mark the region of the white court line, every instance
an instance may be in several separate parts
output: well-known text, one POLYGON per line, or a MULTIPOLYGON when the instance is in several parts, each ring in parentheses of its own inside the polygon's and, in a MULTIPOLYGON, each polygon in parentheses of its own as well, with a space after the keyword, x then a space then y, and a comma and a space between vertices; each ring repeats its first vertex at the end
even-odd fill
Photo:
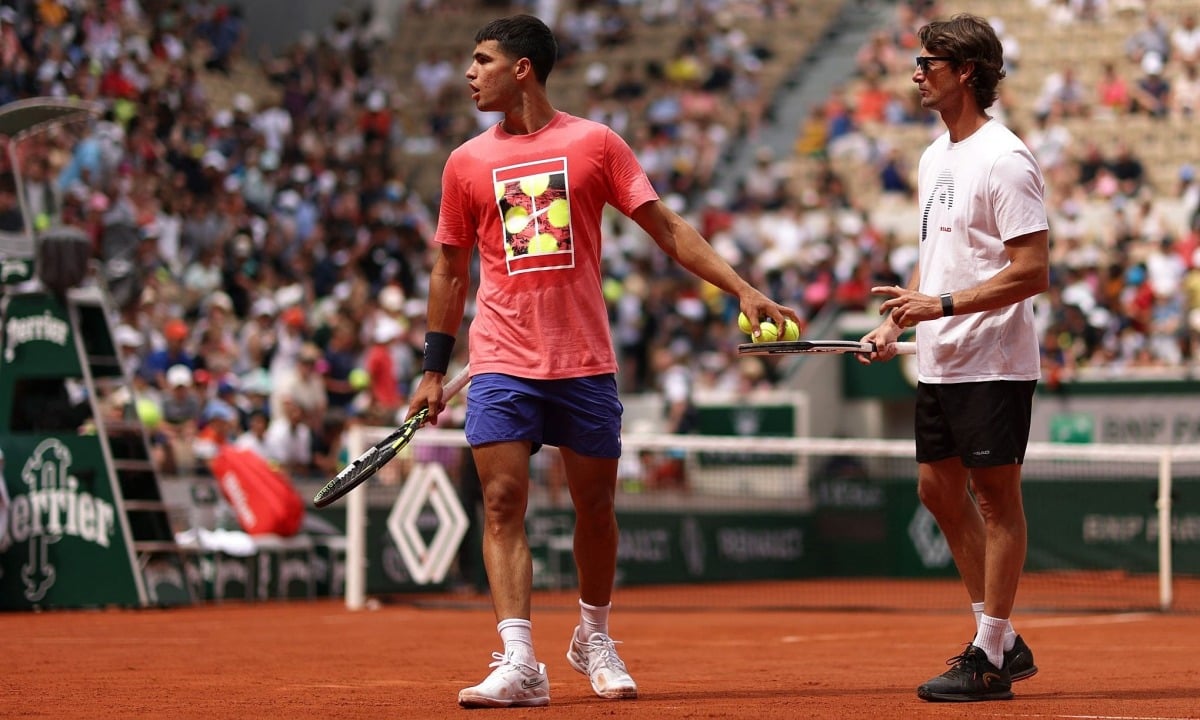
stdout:
POLYGON ((893 634, 893 633, 882 631, 872 631, 870 632, 846 633, 833 633, 806 635, 790 635, 781 637, 780 642, 786 644, 816 641, 829 641, 860 640, 877 638, 893 634))
POLYGON ((1066 627, 1092 625, 1103 625, 1141 622, 1162 616, 1151 613, 1139 612, 1137 613, 1122 613, 1110 615, 1084 616, 1075 616, 1056 618, 1045 618, 1041 619, 1025 617, 1018 618, 1018 624, 1022 627, 1066 627))

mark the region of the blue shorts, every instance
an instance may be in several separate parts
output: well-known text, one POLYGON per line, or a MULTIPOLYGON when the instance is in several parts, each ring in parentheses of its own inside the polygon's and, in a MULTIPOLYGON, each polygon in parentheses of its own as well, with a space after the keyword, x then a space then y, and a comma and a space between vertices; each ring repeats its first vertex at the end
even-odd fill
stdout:
POLYGON ((621 454, 621 421, 623 410, 619 397, 615 375, 611 374, 560 380, 532 380, 494 373, 473 376, 468 390, 465 435, 471 447, 497 442, 528 441, 532 444, 531 452, 537 452, 543 444, 568 448, 584 457, 619 458, 621 454))

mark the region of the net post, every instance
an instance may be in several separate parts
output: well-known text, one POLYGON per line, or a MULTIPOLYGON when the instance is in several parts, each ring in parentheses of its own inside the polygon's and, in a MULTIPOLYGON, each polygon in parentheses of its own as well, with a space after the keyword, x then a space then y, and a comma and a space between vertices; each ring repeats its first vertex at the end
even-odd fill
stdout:
POLYGON ((1159 568, 1159 604, 1162 611, 1169 611, 1173 604, 1172 530, 1171 520, 1172 514, 1172 447, 1163 448, 1159 461, 1157 510, 1159 527, 1158 542, 1159 568))
MULTIPOLYGON (((346 498, 346 528, 345 605, 348 610, 355 611, 365 607, 366 599, 366 547, 367 499, 364 487, 360 486, 349 493, 346 498)), ((351 427, 347 437, 348 457, 355 458, 365 450, 365 443, 361 426, 356 424, 351 427)))

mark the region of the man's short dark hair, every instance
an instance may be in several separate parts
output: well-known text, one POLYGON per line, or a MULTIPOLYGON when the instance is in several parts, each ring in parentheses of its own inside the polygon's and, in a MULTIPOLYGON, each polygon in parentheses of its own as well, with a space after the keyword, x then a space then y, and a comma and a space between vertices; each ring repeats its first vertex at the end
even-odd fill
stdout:
POLYGON ((503 52, 516 59, 528 58, 535 74, 541 84, 545 84, 554 66, 558 53, 558 45, 553 33, 548 26, 535 16, 522 14, 493 20, 484 26, 476 33, 475 40, 476 44, 491 40, 496 41, 503 52))
POLYGON ((947 21, 932 21, 918 30, 918 38, 922 46, 933 55, 953 57, 955 68, 971 62, 975 66, 970 82, 976 102, 981 109, 990 108, 998 97, 998 84, 1005 76, 1002 45, 990 24, 981 17, 967 13, 956 14, 947 21))

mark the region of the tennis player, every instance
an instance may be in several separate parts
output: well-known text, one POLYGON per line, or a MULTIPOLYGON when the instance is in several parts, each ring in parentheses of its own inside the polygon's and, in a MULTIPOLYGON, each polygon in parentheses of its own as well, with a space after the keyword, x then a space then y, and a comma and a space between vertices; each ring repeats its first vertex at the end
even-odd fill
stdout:
POLYGON ((1038 339, 1034 324, 1032 297, 1048 288, 1048 230, 1042 174, 1033 156, 1017 136, 985 112, 996 100, 998 83, 1005 76, 1001 45, 992 27, 980 17, 964 14, 925 25, 917 34, 922 46, 913 75, 923 107, 939 112, 947 130, 924 151, 917 170, 921 214, 918 264, 907 286, 875 287, 873 292, 889 296, 880 306, 887 318, 862 339, 878 343, 880 351, 859 361, 887 360, 895 356, 894 342, 903 330, 916 325, 918 379, 915 424, 919 498, 939 524, 970 597, 976 617, 976 634, 947 672, 919 686, 917 696, 930 701, 1002 700, 1012 698, 1011 683, 1036 673, 1031 650, 1013 630, 1010 619, 1026 552, 1026 525, 1021 493, 1021 468, 1028 441, 1033 396, 1040 371, 1038 339))
POLYGON ((470 385, 465 430, 479 473, 484 499, 484 561, 504 652, 494 653, 493 672, 479 684, 460 691, 459 704, 465 707, 545 706, 550 700, 545 664, 538 662, 531 638, 531 557, 524 524, 529 492, 529 458, 544 444, 560 448, 575 513, 574 547, 579 586, 580 621, 566 645, 569 666, 589 677, 594 693, 605 698, 634 698, 639 692, 608 631, 619 531, 614 509, 622 414, 615 375, 617 367, 601 284, 601 220, 606 204, 633 219, 663 251, 690 272, 735 297, 748 318, 800 321, 795 311, 774 303, 740 277, 689 224, 662 203, 628 145, 607 126, 558 111, 549 101, 546 84, 558 52, 551 29, 534 16, 518 15, 492 21, 479 30, 466 76, 477 110, 504 114, 497 124, 454 150, 444 167, 440 213, 435 239, 441 249, 431 270, 423 375, 412 397, 409 416, 427 404, 434 419, 443 407, 441 390, 471 285, 471 260, 478 250, 479 282, 469 336, 470 385))

